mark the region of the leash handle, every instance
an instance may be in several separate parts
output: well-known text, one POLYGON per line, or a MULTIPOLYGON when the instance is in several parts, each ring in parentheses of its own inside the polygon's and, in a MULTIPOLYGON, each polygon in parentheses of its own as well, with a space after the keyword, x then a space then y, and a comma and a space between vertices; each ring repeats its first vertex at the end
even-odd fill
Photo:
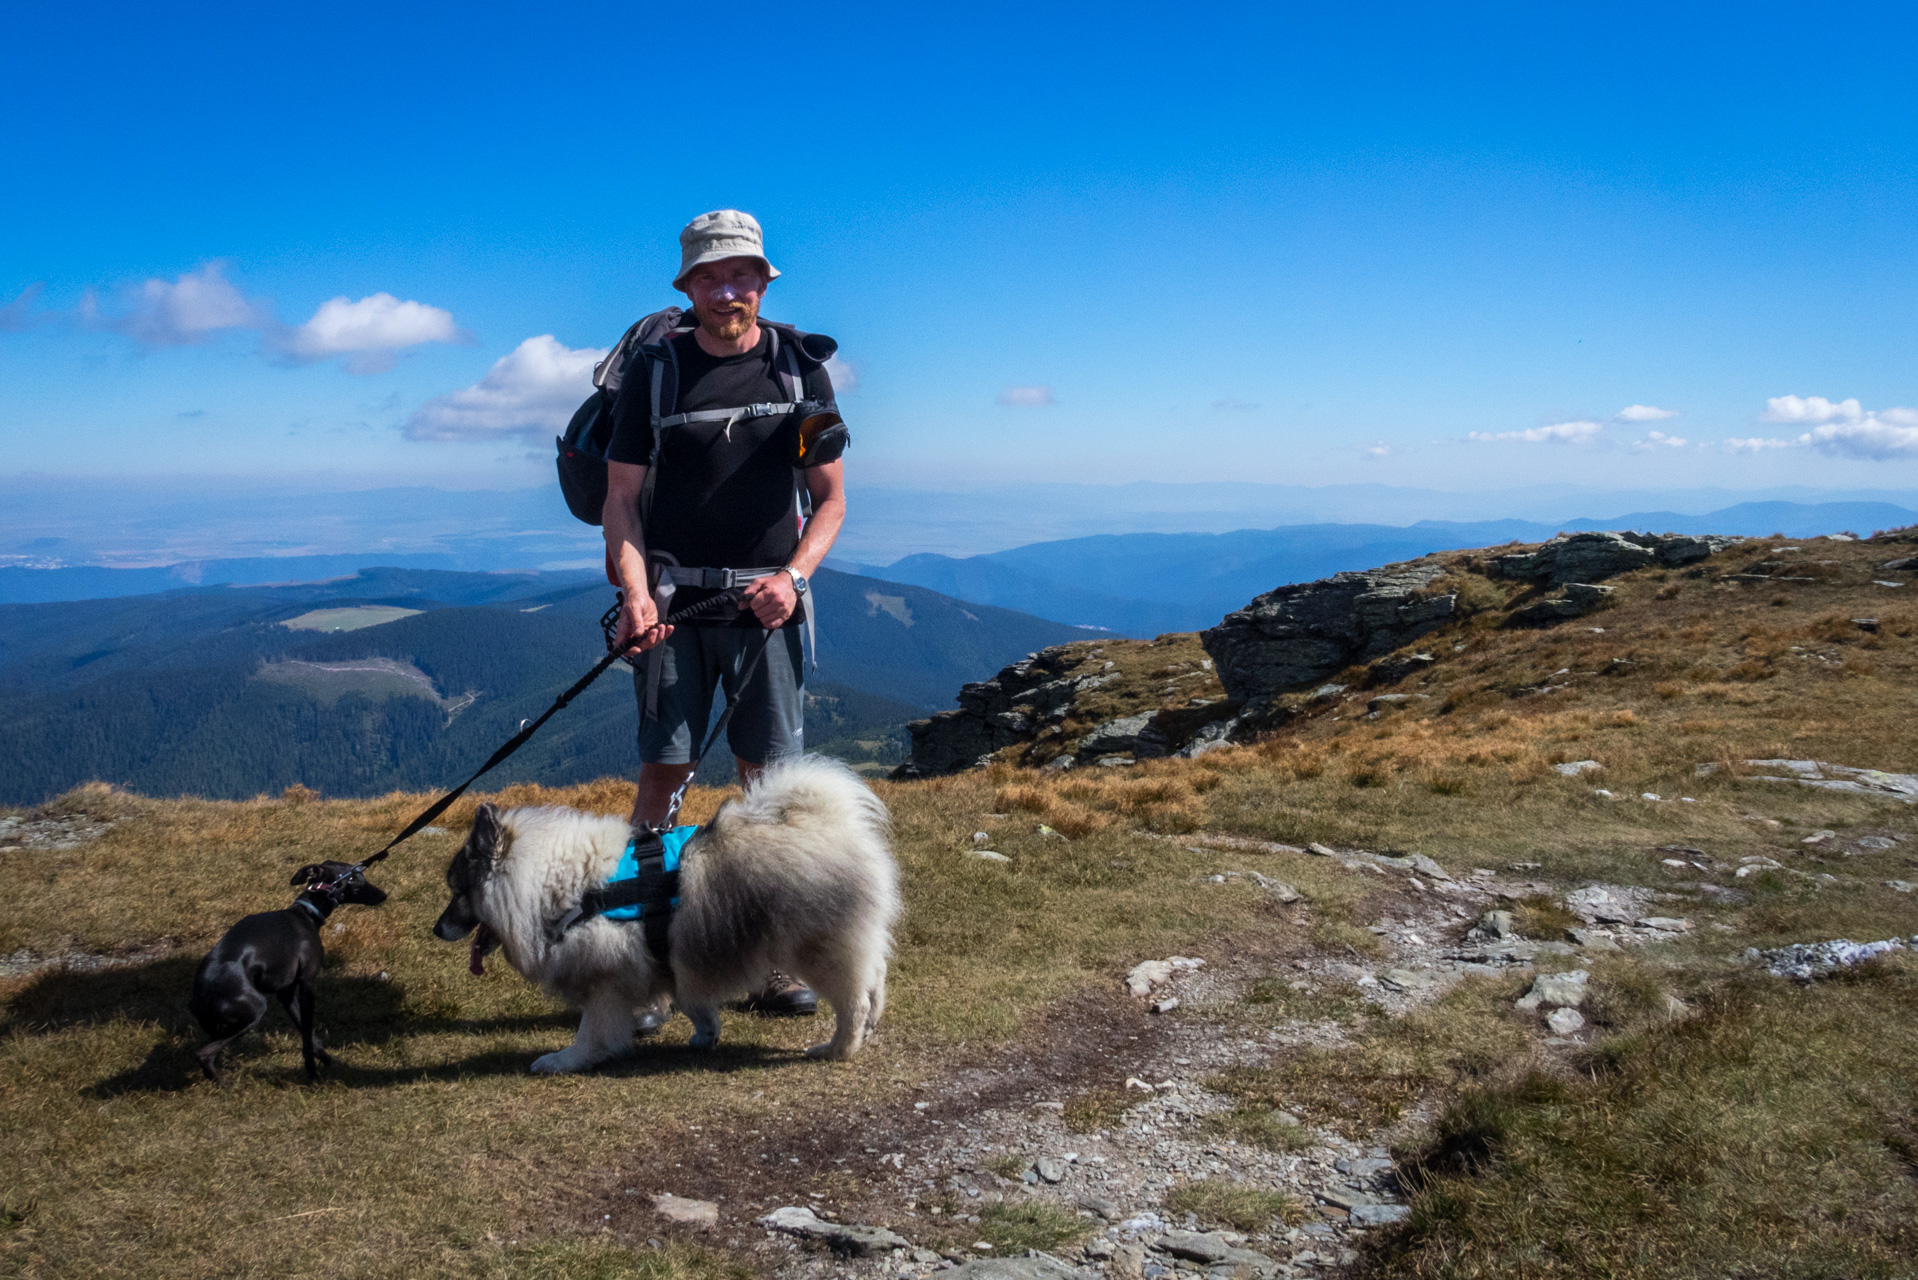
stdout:
MULTIPOLYGON (((604 673, 609 667, 633 651, 616 649, 617 621, 626 596, 620 590, 613 606, 604 613, 599 622, 608 652, 587 673, 561 694, 537 719, 522 722, 516 734, 493 753, 478 770, 412 820, 404 830, 379 851, 356 865, 362 870, 387 858, 392 850, 440 817, 474 782, 507 759, 529 740, 548 719, 565 707, 604 673)), ((729 603, 736 607, 744 588, 731 588, 670 615, 665 621, 670 626, 717 610, 729 603)), ((683 784, 672 805, 675 813, 685 788, 683 784)), ((718 726, 723 727, 732 712, 730 703, 718 726)), ((701 754, 711 747, 711 738, 701 754)))

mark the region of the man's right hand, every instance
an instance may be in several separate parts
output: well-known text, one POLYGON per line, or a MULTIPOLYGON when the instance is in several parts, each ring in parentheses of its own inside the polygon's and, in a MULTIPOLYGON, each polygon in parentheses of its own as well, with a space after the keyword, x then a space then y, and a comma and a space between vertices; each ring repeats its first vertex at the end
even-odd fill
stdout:
POLYGON ((661 623, 653 599, 646 592, 628 592, 619 613, 614 646, 616 652, 646 651, 655 647, 671 635, 675 628, 661 623))

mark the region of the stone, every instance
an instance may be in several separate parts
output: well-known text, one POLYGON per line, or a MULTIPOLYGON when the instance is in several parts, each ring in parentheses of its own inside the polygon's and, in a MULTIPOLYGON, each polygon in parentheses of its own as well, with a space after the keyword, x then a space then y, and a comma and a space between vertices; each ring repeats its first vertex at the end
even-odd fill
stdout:
POLYGON ((1435 559, 1402 563, 1359 572, 1342 572, 1320 581, 1282 586, 1258 596, 1200 635, 1228 697, 1245 700, 1304 688, 1352 665, 1380 659, 1453 618, 1457 597, 1431 586, 1445 571, 1435 559))
POLYGON ((885 1228, 829 1222, 819 1219, 809 1207, 786 1205, 758 1219, 759 1223, 773 1230, 824 1243, 836 1253, 854 1257, 871 1257, 897 1248, 911 1248, 909 1241, 885 1228))
POLYGON ((667 1192, 653 1197, 653 1207, 658 1215, 678 1224, 712 1227, 718 1224, 718 1205, 714 1202, 683 1198, 667 1192))
POLYGON ((1760 961, 1774 975, 1806 981, 1825 976, 1839 969, 1854 966, 1890 951, 1906 949, 1908 945, 1905 939, 1892 938, 1875 942, 1857 943, 1845 938, 1822 943, 1800 944, 1763 951, 1752 949, 1746 953, 1749 957, 1760 961))
POLYGON ((1453 878, 1437 862, 1424 854, 1414 853, 1407 856, 1413 868, 1437 880, 1450 882, 1453 878))
POLYGON ((1124 1244, 1115 1247, 1109 1269, 1111 1276, 1116 1280, 1142 1280, 1145 1263, 1145 1255, 1143 1249, 1136 1245, 1124 1244))
POLYGON ((1813 832, 1801 840, 1801 844, 1810 845, 1817 845, 1830 840, 1836 836, 1836 832, 1828 829, 1821 829, 1813 832))
POLYGON ((970 857, 983 861, 1002 864, 1009 863, 1012 859, 1008 856, 988 849, 973 849, 967 851, 970 857))
POLYGON ((1373 1227, 1397 1223, 1409 1218, 1411 1210, 1409 1206, 1398 1204, 1379 1203, 1354 1206, 1350 1212, 1350 1221, 1354 1226, 1373 1227))
POLYGON ((1911 893, 1918 889, 1918 884, 1904 880, 1892 879, 1883 882, 1884 886, 1901 893, 1911 893))
POLYGON ((1084 1209, 1109 1222, 1118 1222, 1123 1216, 1123 1211, 1117 1203, 1095 1196, 1088 1195, 1079 1197, 1076 1203, 1077 1207, 1084 1209))
POLYGON ((1596 951, 1619 951, 1623 949, 1612 938, 1593 929, 1575 927, 1567 930, 1567 935, 1574 944, 1587 950, 1596 951))
POLYGON ((1398 694, 1384 694, 1375 696, 1368 700, 1367 707, 1368 713, 1375 716, 1395 708, 1400 704, 1411 700, 1410 695, 1398 694))
POLYGON ((1585 1019, 1575 1008, 1559 1007, 1546 1017, 1546 1025, 1555 1034, 1561 1036, 1569 1036, 1584 1026, 1585 1019))
POLYGON ((1576 777, 1584 773, 1596 770, 1600 770, 1605 767, 1598 761, 1588 759, 1576 761, 1559 763, 1552 766, 1557 773, 1567 777, 1576 777))
POLYGON ((1053 1157, 1046 1156, 1037 1159, 1033 1169, 1044 1182, 1051 1184, 1057 1184, 1063 1182, 1067 1175, 1068 1167, 1065 1162, 1053 1157))
POLYGON ((1232 1248, 1218 1232, 1203 1233, 1183 1230, 1169 1230, 1154 1246, 1175 1256, 1202 1263, 1224 1262, 1232 1248))
POLYGON ((1559 535, 1534 550, 1493 557, 1490 571, 1497 576, 1555 586, 1570 584, 1592 584, 1628 571, 1660 564, 1674 567, 1702 560, 1739 539, 1716 536, 1659 535, 1594 531, 1559 535))
POLYGON ((1529 992, 1516 1002, 1516 1008, 1530 1012, 1544 1005, 1570 1007, 1583 1004, 1590 972, 1585 970, 1573 970, 1567 972, 1537 975, 1529 992))
POLYGON ((1493 910, 1485 913, 1478 921, 1476 927, 1486 937, 1498 939, 1510 939, 1519 937, 1512 912, 1502 910, 1493 910))
POLYGON ((1332 849, 1320 843, 1314 842, 1307 845, 1308 852, 1319 856, 1338 857, 1337 853, 1332 849))
POLYGON ((1688 918, 1679 918, 1651 916, 1642 918, 1636 922, 1639 927, 1664 932, 1689 932, 1695 928, 1694 923, 1688 918))
POLYGON ((1864 836, 1856 839, 1855 843, 1862 849, 1877 851, 1889 850, 1896 847, 1897 842, 1895 838, 1880 836, 1864 836))
POLYGON ((922 1266, 935 1266, 943 1260, 941 1255, 933 1250, 922 1248, 912 1248, 908 1255, 912 1261, 922 1266))
POLYGON ((1766 759, 1743 761, 1749 772, 1741 776, 1751 780, 1795 783, 1822 789, 1893 797, 1909 804, 1918 803, 1918 775, 1902 774, 1866 768, 1857 768, 1810 760, 1766 759))
MULTIPOLYGON (((1096 1280, 1097 1273, 1073 1267, 1048 1254, 1031 1251, 1024 1257, 983 1257, 972 1260, 941 1274, 949 1280, 1096 1280)), ((976 1252, 991 1252, 992 1246, 987 1242, 980 1241, 971 1246, 976 1252)), ((1114 1274, 1118 1275, 1119 1256, 1125 1252, 1124 1247, 1114 1250, 1114 1274)))
POLYGON ((1508 625, 1537 626, 1584 616, 1608 603, 1614 588, 1584 583, 1565 584, 1562 596, 1543 598, 1509 615, 1508 625))
POLYGON ((1342 1158, 1334 1162, 1334 1170, 1351 1176, 1370 1178, 1386 1172, 1394 1168, 1394 1161, 1381 1157, 1362 1157, 1360 1158, 1342 1158))
POLYGON ((1098 726, 1080 739, 1075 752, 1081 761, 1110 753, 1130 752, 1135 759, 1155 758, 1169 754, 1170 746, 1163 733, 1153 732, 1157 712, 1150 712, 1112 720, 1098 726))

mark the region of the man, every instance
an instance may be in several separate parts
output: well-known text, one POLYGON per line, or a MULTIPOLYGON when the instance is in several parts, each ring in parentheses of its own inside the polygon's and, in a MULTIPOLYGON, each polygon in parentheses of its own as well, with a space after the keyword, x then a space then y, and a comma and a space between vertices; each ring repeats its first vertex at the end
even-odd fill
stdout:
MULTIPOLYGON (((766 765, 803 751, 803 650, 799 625, 810 578, 827 554, 844 520, 843 427, 812 436, 820 422, 838 423, 830 379, 822 366, 837 344, 758 319, 765 291, 779 272, 767 261, 757 220, 737 210, 720 210, 696 217, 681 233, 682 265, 672 284, 691 299, 690 329, 677 330, 630 365, 615 409, 603 519, 609 575, 625 593, 616 642, 649 653, 635 675, 641 704, 639 788, 632 821, 652 826, 665 822, 671 797, 693 772, 693 754, 709 723, 716 685, 737 704, 727 735, 742 786, 766 765), (711 597, 728 576, 747 583, 739 608, 678 626, 663 625, 662 602, 675 611, 711 597), (796 516, 795 477, 811 499, 812 514, 801 531, 796 516), (768 629, 765 653, 748 681, 739 680, 768 629), (655 407, 655 379, 673 388, 672 401, 655 407)), ((776 975, 773 987, 747 1003, 762 1012, 809 1015, 817 1003, 807 988, 776 975)))

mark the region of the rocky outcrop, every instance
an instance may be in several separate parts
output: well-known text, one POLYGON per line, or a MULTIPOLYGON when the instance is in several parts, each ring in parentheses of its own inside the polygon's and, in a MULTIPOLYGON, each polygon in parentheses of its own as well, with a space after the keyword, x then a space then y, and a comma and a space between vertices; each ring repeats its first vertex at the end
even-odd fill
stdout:
POLYGON ((1552 587, 1571 583, 1590 584, 1637 569, 1656 566, 1675 567, 1698 562, 1742 539, 1734 537, 1610 532, 1583 532, 1561 535, 1530 551, 1494 557, 1490 563, 1490 575, 1552 587))
POLYGON ((912 743, 910 759, 893 774, 902 778, 937 776, 971 767, 1002 748, 1034 740, 1041 725, 1063 719, 1067 709, 1080 694, 1112 681, 1105 671, 1082 672, 1080 646, 1062 646, 1030 654, 986 680, 963 685, 957 697, 960 708, 907 724, 912 743))
POLYGON ((1457 596, 1433 586, 1446 570, 1436 560, 1422 560, 1359 572, 1343 572, 1321 581, 1280 587, 1260 596, 1201 634, 1201 641, 1217 665, 1220 681, 1233 699, 1254 699, 1319 681, 1347 667, 1384 656, 1453 619, 1457 596))
POLYGON ((1565 584, 1561 595, 1544 598, 1513 612, 1507 619, 1507 625, 1522 626, 1540 626, 1584 616, 1608 605, 1615 589, 1607 586, 1577 582, 1565 584))

